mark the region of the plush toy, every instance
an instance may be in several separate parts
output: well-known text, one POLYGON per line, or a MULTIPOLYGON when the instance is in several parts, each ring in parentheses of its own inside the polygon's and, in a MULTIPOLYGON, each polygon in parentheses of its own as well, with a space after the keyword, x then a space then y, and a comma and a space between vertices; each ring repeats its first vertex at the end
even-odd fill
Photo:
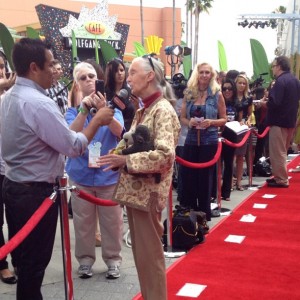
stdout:
POLYGON ((135 130, 134 132, 126 132, 123 136, 123 138, 126 144, 126 148, 122 150, 122 154, 124 155, 147 151, 154 150, 154 145, 152 140, 151 139, 149 128, 144 125, 138 125, 135 130))
MULTIPOLYGON (((113 152, 113 153, 117 154, 126 155, 141 152, 147 151, 154 150, 154 146, 153 142, 151 138, 150 132, 147 126, 139 124, 136 128, 134 132, 130 131, 125 133, 123 136, 123 138, 119 143, 117 147, 113 152)), ((159 183, 161 178, 161 174, 157 173, 153 174, 155 177, 155 183, 159 183)), ((143 176, 146 174, 137 174, 137 176, 143 176)))

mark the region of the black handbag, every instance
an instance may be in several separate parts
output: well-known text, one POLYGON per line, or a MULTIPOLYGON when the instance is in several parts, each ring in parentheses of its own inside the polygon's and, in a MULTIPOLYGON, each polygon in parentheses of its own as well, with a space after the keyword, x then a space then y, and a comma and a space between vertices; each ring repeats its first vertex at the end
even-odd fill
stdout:
MULTIPOLYGON (((179 206, 175 206, 175 210, 173 211, 172 226, 172 248, 180 250, 187 251, 196 245, 204 242, 205 238, 205 234, 207 234, 209 229, 206 219, 206 213, 199 211, 195 211, 179 206)), ((165 219, 164 226, 164 244, 167 245, 167 225, 165 219)))
POLYGON ((271 167, 267 160, 269 159, 264 159, 262 158, 258 160, 254 167, 254 171, 256 175, 256 176, 269 177, 273 174, 272 173, 271 167))

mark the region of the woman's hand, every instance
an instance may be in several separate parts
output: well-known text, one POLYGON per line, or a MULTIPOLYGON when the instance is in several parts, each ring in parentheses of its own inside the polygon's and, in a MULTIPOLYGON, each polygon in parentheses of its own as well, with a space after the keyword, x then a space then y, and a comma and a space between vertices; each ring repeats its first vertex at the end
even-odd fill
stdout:
POLYGON ((83 98, 82 101, 82 105, 87 109, 93 107, 97 108, 98 110, 106 106, 106 98, 99 92, 97 92, 97 94, 94 92, 89 95, 83 98))
POLYGON ((201 118, 193 117, 189 120, 189 125, 188 125, 190 128, 195 127, 200 129, 200 125, 202 121, 199 119, 201 118))
POLYGON ((99 158, 96 162, 98 166, 102 166, 107 165, 107 167, 103 169, 103 171, 107 171, 113 169, 122 167, 126 165, 126 157, 125 155, 107 154, 109 155, 104 155, 99 157, 99 158))
POLYGON ((204 119, 201 123, 201 125, 200 125, 202 129, 206 129, 210 127, 212 122, 212 120, 210 119, 204 119))
POLYGON ((12 72, 7 79, 4 67, 1 71, 0 69, 1 74, 0 79, 0 89, 1 91, 7 89, 9 89, 15 82, 16 78, 16 74, 12 72))

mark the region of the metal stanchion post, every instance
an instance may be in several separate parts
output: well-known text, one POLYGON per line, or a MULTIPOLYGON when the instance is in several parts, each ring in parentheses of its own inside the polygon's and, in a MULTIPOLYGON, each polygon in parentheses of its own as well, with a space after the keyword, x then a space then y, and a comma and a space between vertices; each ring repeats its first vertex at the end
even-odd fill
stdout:
POLYGON ((62 252, 63 260, 64 274, 65 296, 65 300, 74 300, 73 291, 72 267, 71 261, 70 240, 69 221, 68 216, 67 193, 68 188, 67 185, 68 180, 66 176, 58 178, 60 197, 59 207, 60 211, 61 236, 62 244, 62 252))
POLYGON ((248 177, 249 175, 248 181, 249 185, 249 189, 256 190, 257 190, 257 185, 253 185, 253 132, 251 129, 249 137, 249 147, 248 164, 248 177))
POLYGON ((222 174, 222 162, 221 155, 217 163, 217 174, 216 178, 217 190, 217 202, 220 212, 221 210, 221 196, 222 174))
POLYGON ((167 230, 167 252, 164 253, 166 258, 173 258, 182 256, 186 254, 186 253, 182 251, 180 252, 173 252, 172 243, 172 236, 173 230, 172 225, 173 211, 172 190, 172 186, 171 184, 169 195, 169 199, 167 207, 167 220, 166 224, 167 230))
POLYGON ((248 165, 248 172, 249 180, 248 178, 249 186, 250 187, 252 187, 252 177, 253 161, 253 145, 252 130, 251 130, 249 138, 249 148, 248 165))

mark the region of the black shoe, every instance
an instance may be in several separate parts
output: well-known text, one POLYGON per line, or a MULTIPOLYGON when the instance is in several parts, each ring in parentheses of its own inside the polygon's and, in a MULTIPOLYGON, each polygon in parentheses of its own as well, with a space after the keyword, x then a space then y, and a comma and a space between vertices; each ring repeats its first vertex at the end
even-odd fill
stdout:
POLYGON ((269 183, 276 183, 275 179, 273 178, 275 177, 266 179, 266 182, 269 183))
POLYGON ((267 186, 270 187, 284 188, 288 188, 289 186, 288 184, 284 184, 276 183, 275 181, 273 182, 268 182, 267 186))
POLYGON ((4 278, 6 277, 1 277, 1 281, 4 283, 9 284, 16 284, 17 282, 17 278, 14 276, 9 276, 11 277, 8 277, 4 278))

